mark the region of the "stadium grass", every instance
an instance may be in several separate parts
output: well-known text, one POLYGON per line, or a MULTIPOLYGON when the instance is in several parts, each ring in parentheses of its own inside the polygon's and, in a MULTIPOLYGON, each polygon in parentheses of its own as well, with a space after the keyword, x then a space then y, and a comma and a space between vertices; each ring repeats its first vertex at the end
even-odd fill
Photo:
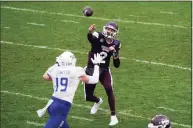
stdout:
MULTIPOLYGON (((148 119, 157 114, 166 114, 174 122, 181 124, 191 125, 191 72, 188 70, 183 70, 166 66, 138 63, 131 59, 138 59, 159 62, 187 67, 191 67, 191 2, 114 2, 110 3, 104 2, 1 2, 1 6, 5 6, 30 9, 42 11, 62 13, 69 14, 82 15, 81 11, 84 6, 89 5, 94 8, 94 16, 112 19, 120 18, 121 19, 141 22, 158 23, 184 26, 188 28, 167 27, 165 26, 118 22, 120 30, 118 38, 122 41, 122 46, 120 54, 127 59, 121 60, 121 66, 118 70, 111 65, 116 101, 117 115, 120 121, 116 128, 142 128, 147 127, 148 119), (160 106, 177 110, 171 111, 158 108, 160 106), (173 12, 178 13, 172 15, 160 13, 161 11, 166 12, 173 12), (132 115, 141 116, 145 118, 132 117, 132 115), (127 113, 125 115, 119 113, 127 113)), ((96 19, 67 16, 44 14, 36 12, 18 11, 9 9, 1 8, 1 40, 16 43, 45 46, 79 51, 86 54, 75 53, 78 65, 84 67, 87 62, 87 53, 90 47, 86 35, 89 25, 95 23, 98 31, 102 30, 102 27, 107 21, 96 19), (45 26, 33 26, 26 23, 33 22, 47 25, 45 26), (65 23, 60 20, 68 20, 80 22, 79 24, 65 23), (3 28, 6 26, 10 27, 9 29, 3 28)), ((55 57, 62 53, 61 51, 44 49, 6 44, 1 44, 1 90, 44 98, 50 98, 52 91, 52 84, 42 80, 42 75, 55 61, 55 57)), ((25 123, 28 121, 44 124, 47 119, 48 115, 43 118, 39 118, 36 114, 36 110, 43 107, 47 102, 22 96, 11 95, 6 93, 1 92, 1 128, 34 128, 36 126, 25 123)), ((68 120, 71 128, 104 128, 108 127, 110 117, 109 112, 100 111, 95 115, 89 115, 90 109, 81 107, 74 105, 71 110, 68 120), (93 122, 69 118, 73 116, 83 117, 94 120, 93 122)), ((84 106, 91 106, 94 104, 84 101, 84 95, 83 86, 80 84, 74 99, 74 104, 80 104, 84 106)), ((105 100, 101 108, 109 110, 106 94, 104 90, 99 83, 95 91, 96 95, 100 96, 105 100)), ((182 128, 183 126, 174 125, 175 128, 182 128)))

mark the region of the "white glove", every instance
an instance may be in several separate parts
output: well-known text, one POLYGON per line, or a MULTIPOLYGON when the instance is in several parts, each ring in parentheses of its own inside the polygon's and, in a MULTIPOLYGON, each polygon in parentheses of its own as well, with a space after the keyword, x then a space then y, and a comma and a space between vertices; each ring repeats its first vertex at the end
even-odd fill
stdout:
POLYGON ((100 65, 101 61, 102 63, 102 58, 99 53, 95 54, 94 53, 94 58, 95 59, 91 58, 92 63, 95 65, 100 65))

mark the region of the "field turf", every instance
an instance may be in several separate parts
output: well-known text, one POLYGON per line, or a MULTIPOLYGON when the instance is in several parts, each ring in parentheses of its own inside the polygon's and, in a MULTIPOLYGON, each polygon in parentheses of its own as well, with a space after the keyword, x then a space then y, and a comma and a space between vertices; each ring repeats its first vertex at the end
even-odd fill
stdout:
MULTIPOLYGON (((53 88, 51 82, 45 82, 42 78, 43 73, 55 62, 55 58, 65 50, 72 50, 76 57, 78 66, 86 67, 87 59, 87 53, 90 48, 87 38, 88 27, 92 24, 96 24, 97 31, 101 31, 104 24, 112 20, 118 23, 120 30, 118 37, 122 44, 120 54, 121 58, 121 66, 117 69, 110 65, 113 76, 113 86, 115 91, 117 116, 120 122, 114 128, 146 128, 150 118, 157 114, 166 114, 171 120, 174 128, 190 128, 192 123, 191 106, 192 97, 191 76, 191 45, 191 28, 192 30, 191 22, 191 2, 1 2, 1 128, 42 128, 48 118, 48 114, 42 118, 37 117, 36 110, 43 107, 51 96, 53 88), (82 9, 88 5, 94 9, 94 15, 88 18, 83 16, 82 9)), ((96 115, 90 115, 89 112, 93 104, 84 100, 84 90, 81 83, 74 98, 74 103, 69 115, 68 120, 70 128, 107 128, 109 123, 110 115, 108 103, 107 97, 104 90, 99 83, 94 94, 103 98, 104 102, 96 115)))

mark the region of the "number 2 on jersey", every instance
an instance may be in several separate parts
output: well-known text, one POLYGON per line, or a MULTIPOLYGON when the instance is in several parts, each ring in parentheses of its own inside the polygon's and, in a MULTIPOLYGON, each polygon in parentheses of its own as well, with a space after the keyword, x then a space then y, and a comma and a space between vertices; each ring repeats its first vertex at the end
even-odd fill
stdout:
POLYGON ((105 52, 100 52, 100 55, 102 59, 101 63, 105 63, 105 60, 103 60, 107 57, 107 53, 105 52))
POLYGON ((57 91, 63 92, 66 91, 68 83, 68 79, 64 77, 60 78, 56 78, 56 90, 54 91, 59 92, 57 91), (59 89, 60 90, 58 90, 58 89, 59 89))

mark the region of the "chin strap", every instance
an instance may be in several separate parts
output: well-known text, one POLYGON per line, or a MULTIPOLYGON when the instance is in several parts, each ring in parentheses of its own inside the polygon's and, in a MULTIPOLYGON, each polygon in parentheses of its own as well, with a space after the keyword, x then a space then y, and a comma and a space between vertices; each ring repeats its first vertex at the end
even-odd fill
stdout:
POLYGON ((105 41, 109 44, 113 43, 114 38, 113 40, 113 38, 109 38, 105 37, 105 41), (112 39, 109 41, 107 40, 112 39))

